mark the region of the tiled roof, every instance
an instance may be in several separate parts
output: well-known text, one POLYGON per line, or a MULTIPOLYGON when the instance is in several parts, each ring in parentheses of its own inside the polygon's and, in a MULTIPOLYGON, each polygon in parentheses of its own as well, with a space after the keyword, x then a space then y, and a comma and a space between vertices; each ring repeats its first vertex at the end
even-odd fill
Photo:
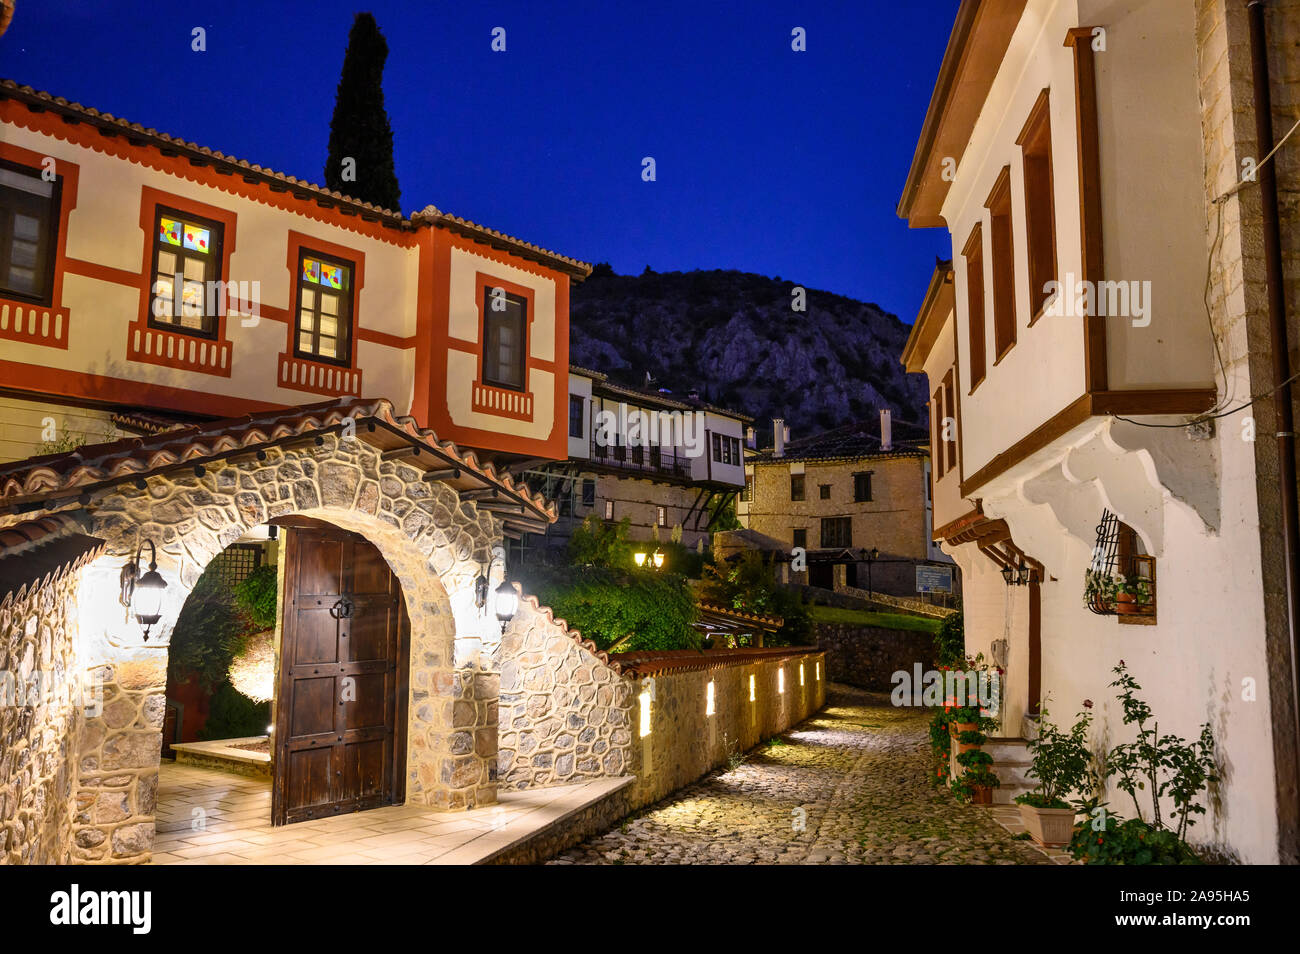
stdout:
POLYGON ((35 457, 0 465, 0 513, 52 507, 78 498, 87 503, 89 493, 115 484, 227 457, 254 453, 267 446, 307 439, 342 429, 346 418, 354 422, 356 437, 386 452, 409 446, 413 451, 400 462, 418 470, 455 469, 458 473, 445 481, 458 491, 492 487, 509 502, 523 505, 525 513, 517 518, 501 515, 504 522, 554 522, 555 506, 491 464, 480 464, 474 452, 462 452, 454 443, 439 441, 432 430, 419 428, 412 417, 395 417, 392 403, 384 399, 345 399, 181 427, 154 435, 83 446, 69 452, 35 457))
POLYGON ((99 555, 106 542, 86 533, 88 522, 71 514, 56 514, 11 525, 0 530, 0 608, 20 601, 30 594, 55 581, 99 555))
POLYGON ((747 423, 752 422, 753 418, 741 412, 717 406, 700 401, 678 396, 672 393, 665 393, 655 390, 642 389, 610 382, 602 375, 600 380, 593 384, 593 393, 608 392, 664 407, 691 410, 709 411, 728 416, 747 423))
POLYGON ((784 623, 784 617, 765 614, 751 613, 725 606, 721 604, 700 600, 697 605, 702 615, 744 623, 750 623, 769 630, 779 629, 784 623))
POLYGON ((649 651, 615 654, 610 659, 617 660, 625 676, 640 678, 670 672, 697 671, 719 668, 748 665, 753 663, 816 654, 822 650, 815 646, 758 648, 698 651, 686 650, 649 651))
POLYGON ((879 418, 867 421, 855 422, 814 435, 786 442, 784 457, 774 458, 771 448, 765 448, 751 460, 756 463, 792 460, 816 460, 928 456, 929 435, 923 427, 901 421, 892 421, 892 448, 884 451, 881 446, 879 418))
POLYGON ((13 98, 39 110, 48 110, 80 122, 86 122, 102 129, 113 129, 172 153, 184 153, 196 160, 223 166, 255 178, 341 204, 398 228, 412 229, 422 222, 440 225, 469 234, 489 244, 533 258, 539 258, 581 279, 590 273, 591 265, 439 210, 431 205, 407 218, 398 210, 389 210, 324 187, 158 131, 11 80, 0 80, 0 98, 13 98))

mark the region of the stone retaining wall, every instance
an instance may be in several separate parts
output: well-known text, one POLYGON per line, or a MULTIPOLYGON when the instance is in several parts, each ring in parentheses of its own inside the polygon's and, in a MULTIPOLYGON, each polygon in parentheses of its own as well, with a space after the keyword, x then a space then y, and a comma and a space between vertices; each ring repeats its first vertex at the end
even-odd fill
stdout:
POLYGON ((813 626, 819 648, 825 652, 828 675, 831 680, 869 690, 888 692, 893 688, 892 674, 900 670, 911 673, 915 663, 921 663, 924 669, 935 668, 933 636, 929 633, 869 626, 833 623, 818 623, 813 626))
POLYGON ((807 718, 824 706, 827 666, 820 650, 795 648, 787 655, 766 655, 752 662, 730 660, 697 670, 663 672, 634 680, 632 717, 632 773, 638 777, 627 798, 632 810, 654 802, 726 763, 731 755, 738 755, 807 718), (640 736, 640 696, 650 692, 650 734, 640 736), (714 683, 715 714, 706 715, 707 683, 714 683), (784 692, 778 691, 778 673, 784 670, 784 692), (750 676, 754 677, 755 699, 750 701, 750 676))
POLYGON ((75 758, 72 748, 83 721, 81 684, 76 657, 76 599, 77 576, 74 572, 0 607, 0 864, 54 864, 67 862, 73 824, 75 785, 75 758))

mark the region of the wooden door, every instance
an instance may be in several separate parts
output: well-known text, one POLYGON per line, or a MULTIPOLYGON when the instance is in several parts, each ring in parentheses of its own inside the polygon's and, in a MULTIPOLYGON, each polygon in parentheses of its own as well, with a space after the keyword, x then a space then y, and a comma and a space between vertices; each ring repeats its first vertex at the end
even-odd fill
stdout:
POLYGON ((285 585, 279 687, 276 708, 272 822, 276 825, 369 809, 403 801, 406 664, 409 624, 401 588, 380 553, 362 537, 317 521, 298 521, 285 535, 285 585))

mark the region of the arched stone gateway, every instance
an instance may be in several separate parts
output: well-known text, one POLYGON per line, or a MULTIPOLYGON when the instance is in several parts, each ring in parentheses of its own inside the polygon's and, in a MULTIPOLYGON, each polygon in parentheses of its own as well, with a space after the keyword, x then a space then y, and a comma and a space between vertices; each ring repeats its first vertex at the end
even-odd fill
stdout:
POLYGON ((491 588, 505 572, 500 555, 506 523, 551 516, 528 491, 391 414, 384 401, 359 407, 340 402, 288 427, 275 418, 244 423, 229 440, 213 431, 181 434, 193 452, 178 452, 166 437, 113 444, 97 459, 84 448, 75 460, 7 479, 5 497, 76 490, 81 509, 69 511, 103 551, 69 581, 76 609, 63 635, 73 644, 84 697, 93 700, 69 727, 64 756, 73 765, 65 793, 75 801, 55 824, 68 842, 66 854, 45 849, 47 859, 113 863, 147 860, 152 845, 170 628, 208 561, 254 527, 288 515, 315 518, 361 535, 379 550, 401 584, 411 625, 405 766, 406 801, 449 810, 491 804, 499 786, 515 789, 624 773, 629 769, 631 689, 605 657, 528 598, 506 629, 476 605, 474 580, 491 566, 491 588), (121 569, 146 538, 157 545, 158 569, 167 582, 162 620, 147 639, 119 602, 121 569), (464 490, 447 480, 477 479, 479 486, 464 490))

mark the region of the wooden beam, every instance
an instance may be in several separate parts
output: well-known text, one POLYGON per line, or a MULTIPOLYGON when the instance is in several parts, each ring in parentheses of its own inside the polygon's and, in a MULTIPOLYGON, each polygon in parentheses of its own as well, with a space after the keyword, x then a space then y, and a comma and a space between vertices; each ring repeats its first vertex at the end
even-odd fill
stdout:
POLYGON ((436 481, 448 479, 456 479, 460 477, 461 473, 458 468, 441 469, 428 471, 423 475, 422 479, 426 481, 436 481))
POLYGON ((486 488, 475 489, 460 492, 459 497, 461 501, 475 501, 496 498, 500 495, 497 488, 493 487, 486 488))
POLYGON ((382 451, 380 457, 385 461, 410 457, 420 455, 420 449, 412 444, 399 447, 382 451))

